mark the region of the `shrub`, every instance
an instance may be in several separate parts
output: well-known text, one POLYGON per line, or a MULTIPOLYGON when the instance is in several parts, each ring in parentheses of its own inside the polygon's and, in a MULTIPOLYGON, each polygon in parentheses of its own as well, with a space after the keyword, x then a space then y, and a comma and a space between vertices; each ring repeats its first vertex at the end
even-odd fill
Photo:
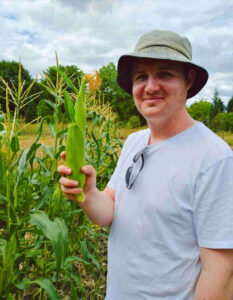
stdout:
POLYGON ((140 125, 140 120, 139 116, 134 116, 136 115, 132 116, 131 116, 127 123, 127 128, 131 129, 134 128, 140 127, 141 123, 140 125))

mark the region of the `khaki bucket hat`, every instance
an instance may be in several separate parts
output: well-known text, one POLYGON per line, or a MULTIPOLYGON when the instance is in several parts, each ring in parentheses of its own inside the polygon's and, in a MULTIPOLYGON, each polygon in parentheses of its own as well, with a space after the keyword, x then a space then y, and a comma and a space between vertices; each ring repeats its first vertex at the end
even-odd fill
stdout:
POLYGON ((194 96, 203 88, 206 83, 208 79, 208 72, 202 67, 192 62, 192 48, 190 43, 188 39, 180 36, 172 31, 168 31, 154 30, 142 36, 139 40, 133 52, 120 57, 118 63, 118 70, 117 83, 123 90, 132 95, 132 87, 131 70, 132 64, 135 59, 142 58, 146 58, 162 60, 167 60, 180 62, 184 63, 188 65, 196 71, 196 77, 194 82, 190 89, 188 90, 187 99, 194 96))

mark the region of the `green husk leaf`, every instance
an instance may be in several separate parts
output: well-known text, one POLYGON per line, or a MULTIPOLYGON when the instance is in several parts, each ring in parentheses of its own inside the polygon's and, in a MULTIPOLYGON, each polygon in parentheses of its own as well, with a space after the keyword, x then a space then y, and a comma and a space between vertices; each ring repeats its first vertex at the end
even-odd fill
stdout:
MULTIPOLYGON (((81 189, 83 189, 85 181, 85 176, 86 175, 81 172, 81 167, 83 167, 85 162, 84 160, 85 144, 84 135, 83 133, 77 125, 72 125, 68 130, 67 142, 66 147, 66 165, 72 169, 72 173, 69 177, 70 179, 77 180, 81 189)), ((78 195, 77 196, 77 200, 81 202, 84 201, 84 193, 82 192, 78 195)))
POLYGON ((79 127, 85 137, 86 119, 86 114, 85 95, 85 80, 83 77, 82 79, 79 93, 75 106, 75 119, 76 123, 79 127))

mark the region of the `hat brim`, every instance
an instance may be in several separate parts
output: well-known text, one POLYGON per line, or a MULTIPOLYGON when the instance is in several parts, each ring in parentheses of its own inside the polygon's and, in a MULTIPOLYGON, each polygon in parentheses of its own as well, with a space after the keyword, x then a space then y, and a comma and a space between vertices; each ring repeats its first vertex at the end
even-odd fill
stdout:
POLYGON ((205 85, 208 79, 208 72, 203 68, 195 64, 178 51, 163 46, 157 47, 151 47, 148 49, 144 49, 138 53, 130 53, 126 55, 121 56, 118 62, 118 69, 117 82, 120 87, 126 92, 132 96, 132 77, 131 73, 132 65, 134 61, 140 58, 147 58, 159 60, 175 61, 190 65, 190 67, 196 71, 196 75, 194 83, 188 91, 187 95, 187 99, 188 99, 196 95, 205 85))

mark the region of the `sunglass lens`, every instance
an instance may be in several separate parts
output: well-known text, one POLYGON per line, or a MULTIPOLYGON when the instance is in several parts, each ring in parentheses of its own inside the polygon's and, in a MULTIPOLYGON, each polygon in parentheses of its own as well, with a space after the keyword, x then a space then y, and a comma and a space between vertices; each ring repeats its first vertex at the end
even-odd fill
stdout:
POLYGON ((128 168, 126 174, 126 183, 129 188, 130 188, 129 184, 130 178, 133 168, 132 166, 128 168))

